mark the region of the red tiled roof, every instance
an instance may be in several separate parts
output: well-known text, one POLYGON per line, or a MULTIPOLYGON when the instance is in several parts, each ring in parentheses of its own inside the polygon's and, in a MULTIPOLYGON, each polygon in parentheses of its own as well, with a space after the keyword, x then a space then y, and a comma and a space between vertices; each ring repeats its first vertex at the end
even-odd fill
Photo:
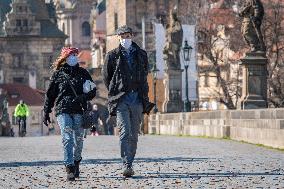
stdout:
POLYGON ((81 50, 78 56, 78 57, 81 62, 90 63, 92 61, 91 52, 90 50, 82 50, 82 52, 81 50))
POLYGON ((10 106, 15 106, 20 102, 18 101, 23 100, 27 105, 32 106, 42 106, 44 101, 44 97, 36 90, 28 86, 20 84, 0 84, 0 88, 4 89, 7 92, 8 96, 8 101, 10 106))

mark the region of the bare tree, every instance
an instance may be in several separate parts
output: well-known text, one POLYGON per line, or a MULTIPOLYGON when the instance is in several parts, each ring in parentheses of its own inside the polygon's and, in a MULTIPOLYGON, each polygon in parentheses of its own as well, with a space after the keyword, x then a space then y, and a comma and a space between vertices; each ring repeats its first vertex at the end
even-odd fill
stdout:
POLYGON ((268 67, 268 95, 270 106, 277 107, 284 107, 284 15, 284 2, 281 0, 267 0, 265 6, 266 10, 266 14, 263 26, 264 35, 264 39, 267 47, 267 57, 269 62, 268 67))
POLYGON ((226 4, 227 8, 225 7, 212 9, 208 5, 208 10, 204 12, 198 16, 198 29, 200 37, 199 52, 202 56, 204 58, 208 60, 209 68, 205 70, 201 68, 200 70, 204 72, 209 72, 213 73, 216 77, 219 84, 220 91, 216 91, 219 96, 217 99, 221 103, 225 105, 229 109, 236 109, 237 104, 240 96, 240 83, 239 76, 238 61, 230 58, 234 52, 233 50, 242 48, 245 44, 240 39, 242 38, 240 32, 236 32, 236 30, 239 30, 238 25, 240 25, 240 21, 238 20, 230 7, 231 5, 226 4), (235 66, 236 73, 234 77, 230 77, 230 72, 234 66, 235 66), (222 35, 222 32, 219 31, 223 29, 226 35, 222 35), (231 19, 231 23, 227 21, 231 19))

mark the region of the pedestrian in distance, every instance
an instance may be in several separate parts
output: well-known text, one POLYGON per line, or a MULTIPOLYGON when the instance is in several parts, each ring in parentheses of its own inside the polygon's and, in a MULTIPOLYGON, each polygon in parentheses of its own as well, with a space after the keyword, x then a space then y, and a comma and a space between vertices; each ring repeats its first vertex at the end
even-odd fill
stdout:
MULTIPOLYGON (((101 118, 100 113, 99 113, 97 104, 95 104, 92 106, 92 110, 90 114, 90 115, 92 118, 94 125, 91 127, 90 132, 91 130, 91 135, 94 136, 99 136, 99 128, 100 124, 98 123, 101 123, 101 118)), ((85 129, 86 132, 84 134, 84 138, 86 138, 86 136, 88 131, 89 130, 85 129)))
POLYGON ((20 100, 18 105, 17 105, 15 109, 14 116, 18 119, 19 131, 19 136, 25 136, 26 132, 26 120, 29 115, 29 109, 27 104, 25 104, 23 100, 20 100), (21 128, 21 121, 23 121, 23 128, 21 128))
POLYGON ((148 71, 148 60, 146 51, 142 50, 137 44, 132 41, 133 37, 133 33, 131 28, 125 25, 118 28, 116 32, 118 39, 120 42, 119 46, 107 53, 102 72, 104 82, 108 90, 108 109, 111 116, 116 116, 116 120, 120 133, 119 135, 120 139, 120 148, 123 165, 123 176, 127 177, 131 177, 134 175, 133 164, 136 152, 138 139, 138 135, 143 113, 149 113, 154 106, 154 104, 149 102, 147 77, 148 71))
POLYGON ((77 48, 69 47, 63 47, 60 55, 53 65, 54 71, 50 79, 50 83, 45 95, 44 112, 44 117, 43 121, 46 126, 51 122, 49 114, 53 111, 52 110, 55 104, 55 113, 58 124, 60 126, 64 155, 64 162, 68 181, 73 181, 78 178, 80 173, 79 166, 82 159, 83 139, 84 129, 81 127, 83 110, 87 108, 87 102, 93 99, 96 94, 96 88, 90 75, 86 69, 79 67, 77 56, 79 52, 77 48), (85 90, 87 84, 92 84, 93 87, 88 90, 85 90), (77 94, 75 96, 74 89, 77 94))

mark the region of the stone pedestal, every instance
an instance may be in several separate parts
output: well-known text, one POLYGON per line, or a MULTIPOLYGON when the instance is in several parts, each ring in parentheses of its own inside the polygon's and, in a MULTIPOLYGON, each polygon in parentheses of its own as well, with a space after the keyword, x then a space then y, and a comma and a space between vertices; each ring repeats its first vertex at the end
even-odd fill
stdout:
POLYGON ((241 59, 242 64, 241 62, 243 73, 243 79, 242 96, 239 105, 238 104, 239 109, 250 109, 267 108, 267 59, 265 55, 265 53, 247 53, 245 58, 241 59))
POLYGON ((165 78, 163 82, 164 82, 165 90, 165 100, 163 104, 163 112, 172 113, 178 112, 182 112, 183 106, 181 94, 182 86, 182 70, 180 69, 168 69, 166 70, 165 71, 165 78))

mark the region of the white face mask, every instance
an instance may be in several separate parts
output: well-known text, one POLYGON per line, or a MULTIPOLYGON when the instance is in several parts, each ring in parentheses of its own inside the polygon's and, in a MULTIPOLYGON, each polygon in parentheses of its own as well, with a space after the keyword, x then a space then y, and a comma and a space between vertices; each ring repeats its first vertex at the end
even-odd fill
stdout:
POLYGON ((120 42, 121 46, 125 48, 125 49, 129 49, 132 43, 132 40, 130 39, 120 39, 120 42))
POLYGON ((77 56, 73 55, 69 55, 71 56, 67 57, 66 61, 69 66, 74 66, 78 63, 78 59, 77 56))

